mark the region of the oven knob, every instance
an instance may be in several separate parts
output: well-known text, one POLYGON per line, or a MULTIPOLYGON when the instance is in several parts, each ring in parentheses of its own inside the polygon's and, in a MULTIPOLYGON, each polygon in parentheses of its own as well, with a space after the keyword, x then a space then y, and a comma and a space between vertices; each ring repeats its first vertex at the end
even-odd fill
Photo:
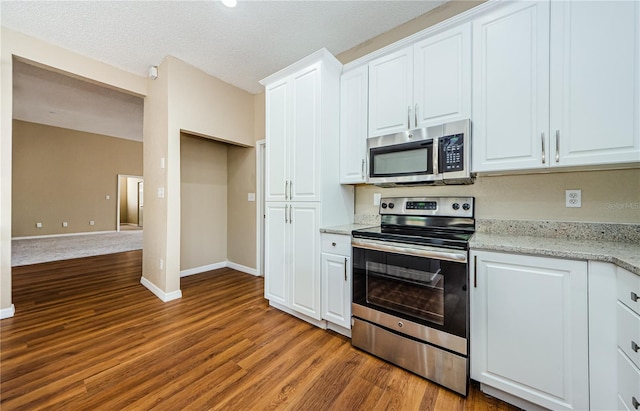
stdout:
POLYGON ((381 206, 384 210, 385 209, 387 208, 387 204, 386 203, 382 203, 381 206))
POLYGON ((388 207, 391 209, 395 208, 394 207, 394 203, 389 203, 388 207))
POLYGON ((399 328, 403 328, 404 325, 403 322, 399 321, 397 324, 399 328))
POLYGON ((468 211, 470 208, 470 204, 468 203, 464 203, 462 207, 464 209, 462 210, 468 211))
POLYGON ((453 203, 452 207, 454 210, 458 210, 460 207, 459 203, 453 203))

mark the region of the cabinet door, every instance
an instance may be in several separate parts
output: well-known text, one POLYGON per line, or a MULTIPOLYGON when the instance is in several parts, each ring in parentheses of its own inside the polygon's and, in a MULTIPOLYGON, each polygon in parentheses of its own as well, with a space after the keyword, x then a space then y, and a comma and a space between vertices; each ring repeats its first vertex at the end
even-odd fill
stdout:
POLYGON ((367 127, 368 81, 368 68, 366 65, 345 73, 341 76, 340 119, 340 184, 357 184, 366 182, 366 160, 367 154, 366 149, 367 127))
POLYGON ((289 92, 290 86, 288 80, 286 79, 268 86, 265 92, 266 106, 266 156, 265 197, 266 201, 282 201, 286 200, 285 195, 286 189, 285 185, 288 179, 287 162, 290 148, 288 143, 289 129, 289 92))
POLYGON ((351 317, 351 257, 324 253, 322 255, 322 318, 348 329, 352 328, 350 323, 351 317))
POLYGON ((320 144, 321 140, 320 131, 321 114, 320 109, 320 63, 317 63, 293 75, 291 83, 292 87, 292 132, 290 142, 290 157, 291 171, 289 176, 291 197, 291 201, 319 201, 320 171, 320 144))
POLYGON ((640 1, 564 1, 551 3, 551 113, 552 153, 551 164, 561 166, 619 163, 640 161, 640 1))
POLYGON ((288 262, 289 254, 287 251, 288 239, 290 228, 288 221, 288 213, 289 205, 285 203, 271 203, 267 202, 265 205, 265 298, 271 301, 279 303, 286 306, 289 302, 288 293, 289 293, 288 282, 288 262))
POLYGON ((320 262, 319 203, 291 203, 292 210, 290 219, 291 229, 290 243, 291 263, 291 308, 317 320, 321 320, 321 299, 320 262))
POLYGON ((413 59, 412 46, 380 58, 369 63, 369 136, 379 136, 404 131, 415 126, 413 111, 413 59))
POLYGON ((547 408, 558 410, 589 409, 588 362, 587 268, 586 262, 486 252, 474 252, 474 286, 471 290, 471 377, 483 383, 547 408))
POLYGON ((470 118, 471 110, 471 25, 469 23, 426 39, 414 45, 414 114, 418 127, 426 127, 452 121, 470 118))
POLYGON ((473 21, 473 133, 473 172, 524 169, 546 167, 549 160, 548 128, 549 124, 549 1, 534 2, 507 2, 504 6, 473 21))

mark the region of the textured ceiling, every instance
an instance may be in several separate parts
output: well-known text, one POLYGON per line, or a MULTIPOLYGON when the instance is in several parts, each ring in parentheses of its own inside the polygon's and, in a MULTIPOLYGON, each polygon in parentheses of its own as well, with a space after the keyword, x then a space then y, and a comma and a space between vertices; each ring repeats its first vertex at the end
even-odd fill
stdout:
POLYGON ((237 7, 230 9, 215 1, 21 1, 1 0, 1 22, 3 26, 44 40, 142 76, 146 76, 149 66, 159 64, 165 56, 172 55, 224 81, 253 93, 262 91, 259 80, 325 46, 334 56, 405 22, 427 12, 445 1, 367 1, 316 1, 312 0, 276 1, 239 0, 237 7))

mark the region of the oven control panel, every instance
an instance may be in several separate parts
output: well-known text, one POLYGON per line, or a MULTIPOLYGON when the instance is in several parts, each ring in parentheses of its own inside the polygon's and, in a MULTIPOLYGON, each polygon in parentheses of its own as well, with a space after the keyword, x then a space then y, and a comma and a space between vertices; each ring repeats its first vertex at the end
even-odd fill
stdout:
POLYGON ((444 216, 453 217, 474 217, 474 197, 390 197, 388 198, 382 198, 379 211, 379 214, 398 215, 444 216))

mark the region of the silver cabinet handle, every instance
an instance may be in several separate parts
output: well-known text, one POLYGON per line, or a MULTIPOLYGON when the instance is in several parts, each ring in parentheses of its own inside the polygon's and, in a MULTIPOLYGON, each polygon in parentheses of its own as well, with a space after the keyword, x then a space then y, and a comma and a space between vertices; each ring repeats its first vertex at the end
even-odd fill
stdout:
POLYGON ((410 122, 411 106, 408 106, 407 122, 408 126, 407 129, 411 129, 410 122))
POLYGON ((477 288, 477 257, 478 256, 474 255, 474 288, 477 288))
POLYGON ((631 341, 631 347, 633 351, 637 353, 639 351, 640 347, 639 345, 638 347, 638 344, 633 341, 631 341))
POLYGON ((347 260, 348 260, 345 256, 344 261, 344 278, 345 282, 348 281, 347 276, 347 260))
POLYGON ((541 134, 542 152, 542 164, 545 164, 546 162, 545 142, 545 134, 543 131, 541 134))
POLYGON ((361 170, 361 174, 363 181, 365 177, 365 159, 362 159, 361 170))
POLYGON ((290 179, 289 184, 289 200, 292 200, 293 194, 293 183, 290 179))
POLYGON ((288 181, 285 180, 285 200, 289 199, 288 198, 288 181))
POLYGON ((415 127, 417 128, 418 118, 418 105, 416 102, 414 112, 415 127))
POLYGON ((288 223, 287 215, 287 211, 289 206, 287 205, 285 205, 285 211, 284 215, 285 219, 285 224, 288 223))
POLYGON ((631 293, 631 300, 635 302, 639 301, 638 300, 638 295, 636 293, 632 292, 631 293))
POLYGON ((555 159, 556 163, 559 163, 559 138, 560 134, 559 130, 556 130, 556 135, 555 133, 556 141, 556 152, 555 159))
POLYGON ((293 223, 292 216, 292 210, 293 206, 291 206, 293 205, 289 206, 289 222, 290 224, 293 223))

